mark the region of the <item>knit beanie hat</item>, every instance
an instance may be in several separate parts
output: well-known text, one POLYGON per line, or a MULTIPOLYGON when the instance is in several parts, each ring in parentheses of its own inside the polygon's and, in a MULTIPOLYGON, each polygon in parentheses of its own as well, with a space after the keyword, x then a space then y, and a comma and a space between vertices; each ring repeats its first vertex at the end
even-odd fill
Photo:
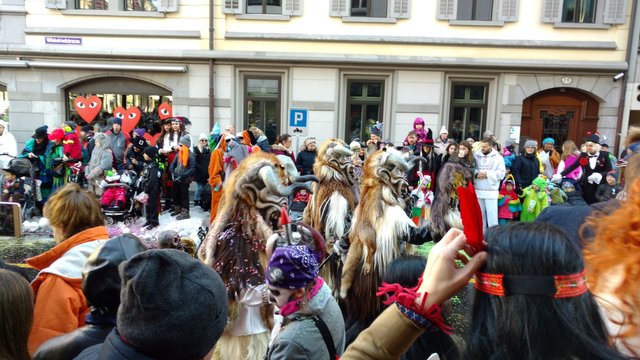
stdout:
POLYGON ((304 245, 292 246, 279 247, 275 249, 267 267, 266 278, 267 283, 276 287, 292 289, 298 289, 303 288, 316 279, 319 272, 318 259, 316 254, 314 254, 310 248, 304 245))
POLYGON ((541 177, 538 177, 534 179, 532 183, 535 185, 537 185, 542 190, 546 189, 547 183, 545 179, 541 177))
POLYGON ((122 125, 122 119, 118 117, 113 117, 112 120, 112 124, 115 124, 122 125))
POLYGON ((546 138, 542 141, 542 145, 545 145, 546 143, 550 143, 554 145, 555 145, 555 140, 552 138, 546 138))
POLYGON ((120 275, 122 279, 121 304, 117 314, 117 328, 121 336, 135 348, 149 356, 159 360, 170 359, 202 359, 212 349, 223 332, 227 322, 227 306, 228 298, 223 281, 213 269, 184 252, 170 249, 144 251, 120 265, 120 275))
POLYGON ((441 128, 440 133, 440 135, 444 134, 448 134, 448 132, 447 128, 443 125, 441 128))
POLYGON ((147 146, 147 142, 144 138, 140 137, 134 141, 133 146, 139 149, 143 149, 147 146))
POLYGON ((88 303, 92 308, 92 312, 109 313, 115 314, 120 303, 121 279, 118 270, 120 263, 129 259, 135 255, 146 250, 146 248, 138 238, 131 234, 125 234, 115 237, 109 240, 91 254, 84 265, 82 273, 83 273, 82 289, 88 303))
POLYGON ((618 178, 618 175, 616 171, 614 170, 611 171, 606 174, 606 176, 612 176, 617 182, 618 178))
POLYGON ((524 145, 524 148, 531 147, 535 147, 533 148, 537 149, 537 141, 533 140, 527 140, 524 145))
POLYGON ((138 136, 138 137, 143 138, 146 133, 146 131, 145 130, 141 128, 136 128, 138 129, 133 130, 133 133, 138 136))
POLYGON ((152 159, 156 159, 156 158, 158 154, 158 150, 156 147, 152 146, 149 146, 144 148, 143 153, 150 157, 152 159))
POLYGON ((191 136, 188 134, 187 134, 180 138, 179 143, 184 145, 188 147, 191 147, 192 142, 191 141, 191 136))
POLYGON ((200 133, 199 137, 199 141, 204 140, 208 140, 208 138, 206 134, 204 133, 200 133))

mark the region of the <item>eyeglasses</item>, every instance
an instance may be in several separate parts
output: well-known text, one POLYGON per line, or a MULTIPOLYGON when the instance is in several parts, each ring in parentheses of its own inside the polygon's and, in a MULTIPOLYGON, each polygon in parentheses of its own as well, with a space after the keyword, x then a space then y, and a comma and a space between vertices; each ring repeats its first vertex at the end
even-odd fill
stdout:
POLYGON ((205 139, 201 139, 200 142, 207 142, 207 140, 205 139))

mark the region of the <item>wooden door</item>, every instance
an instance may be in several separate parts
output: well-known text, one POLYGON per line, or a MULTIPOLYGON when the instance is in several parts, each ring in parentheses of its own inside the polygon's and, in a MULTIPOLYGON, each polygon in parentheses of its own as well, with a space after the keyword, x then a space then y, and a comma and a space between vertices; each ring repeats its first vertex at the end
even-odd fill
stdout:
POLYGON ((521 127, 521 138, 536 139, 539 143, 542 139, 550 137, 555 140, 556 147, 560 152, 562 144, 565 140, 573 140, 579 147, 588 132, 595 132, 597 127, 599 104, 596 99, 585 93, 575 89, 555 88, 538 93, 524 100, 521 127))

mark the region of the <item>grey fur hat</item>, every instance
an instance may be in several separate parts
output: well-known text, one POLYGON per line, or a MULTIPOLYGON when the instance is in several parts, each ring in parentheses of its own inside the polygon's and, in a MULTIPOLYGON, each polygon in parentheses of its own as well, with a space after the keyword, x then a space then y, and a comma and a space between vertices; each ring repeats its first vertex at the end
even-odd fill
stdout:
POLYGON ((209 353, 223 332, 227 322, 227 310, 228 296, 223 281, 213 269, 182 251, 170 249, 157 249, 143 252, 135 256, 120 266, 120 275, 122 279, 121 304, 117 314, 117 328, 121 336, 135 348, 156 359, 201 359, 209 353))
POLYGON ((530 147, 534 147, 537 151, 538 145, 537 141, 533 140, 527 140, 524 145, 524 148, 530 147))

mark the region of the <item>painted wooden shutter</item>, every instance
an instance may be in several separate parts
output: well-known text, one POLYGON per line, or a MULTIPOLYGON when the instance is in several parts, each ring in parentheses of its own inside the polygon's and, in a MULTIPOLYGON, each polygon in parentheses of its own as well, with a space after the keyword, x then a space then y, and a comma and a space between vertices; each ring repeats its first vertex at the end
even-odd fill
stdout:
POLYGON ((161 0, 159 1, 158 10, 160 12, 177 12, 178 10, 178 0, 161 0))
POLYGON ((343 16, 349 16, 349 6, 348 6, 350 2, 349 0, 330 0, 330 16, 342 17, 343 16))
POLYGON ((223 13, 230 14, 242 14, 243 12, 242 5, 243 5, 241 0, 222 0, 223 2, 223 13))
POLYGON ((436 18, 440 20, 455 20, 457 15, 457 0, 438 0, 437 5, 437 14, 436 18))
POLYGON ((561 16, 562 0, 543 0, 542 18, 541 21, 547 23, 556 23, 561 21, 561 16))
POLYGON ((624 24, 626 19, 626 8, 627 0, 606 0, 605 4, 604 17, 603 23, 607 24, 624 24))
POLYGON ((284 0, 283 16, 284 15, 297 16, 301 16, 302 14, 302 0, 284 0))
POLYGON ((518 19, 518 14, 519 0, 500 0, 499 3, 498 20, 506 22, 516 22, 518 19))
POLYGON ((66 9, 67 7, 67 1, 65 0, 45 0, 45 7, 51 9, 66 9))
POLYGON ((410 0, 392 0, 390 11, 390 18, 410 18, 410 0))

